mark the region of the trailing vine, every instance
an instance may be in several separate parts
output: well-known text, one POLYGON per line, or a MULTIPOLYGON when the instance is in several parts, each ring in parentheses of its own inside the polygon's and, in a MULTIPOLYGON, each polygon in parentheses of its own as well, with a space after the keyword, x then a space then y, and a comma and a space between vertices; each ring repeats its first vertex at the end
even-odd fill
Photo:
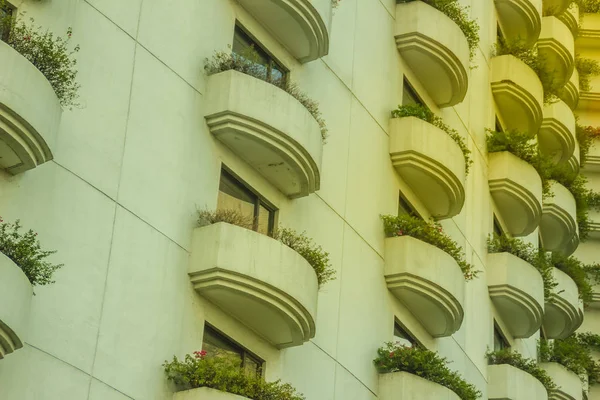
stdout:
POLYGON ((591 90, 591 84, 590 86, 591 78, 594 76, 600 75, 600 63, 597 61, 592 59, 581 57, 578 53, 575 58, 575 66, 578 72, 579 76, 579 89, 586 92, 591 90))
POLYGON ((579 144, 580 150, 580 164, 583 166, 587 160, 588 155, 591 148, 595 143, 596 139, 600 138, 600 128, 596 127, 588 126, 583 126, 577 123, 576 128, 576 134, 577 140, 579 144))

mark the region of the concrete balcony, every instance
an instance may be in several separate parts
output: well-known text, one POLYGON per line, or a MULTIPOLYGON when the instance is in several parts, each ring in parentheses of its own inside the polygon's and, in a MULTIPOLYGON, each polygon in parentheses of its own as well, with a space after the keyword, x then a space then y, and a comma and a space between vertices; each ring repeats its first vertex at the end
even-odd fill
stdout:
POLYGON ((462 102, 466 94, 468 86, 469 48, 467 40, 458 26, 446 15, 422 1, 396 4, 396 15, 395 38, 398 50, 404 60, 435 103, 440 107, 449 107, 462 102))
POLYGON ((572 239, 577 232, 576 211, 576 206, 574 198, 567 188, 552 180, 551 185, 551 189, 553 196, 544 200, 543 205, 542 217, 540 224, 540 232, 542 237, 544 248, 549 251, 563 251, 567 245, 572 239))
POLYGON ((487 255, 488 265, 487 281, 490 297, 502 319, 505 324, 515 338, 527 338, 534 334, 541 326, 544 310, 544 287, 541 275, 534 267, 525 261, 509 253, 493 253, 487 255))
POLYGON ((378 399, 383 400, 423 400, 427 399, 446 400, 460 400, 460 397, 453 391, 439 384, 427 380, 416 375, 405 372, 396 372, 392 373, 379 374, 379 386, 378 399))
POLYGON ((445 132, 429 123, 415 117, 392 118, 390 124, 390 155, 392 163, 398 173, 428 209, 432 216, 438 219, 450 218, 460 213, 464 204, 465 198, 464 184, 465 180, 465 158, 457 143, 445 132))
POLYGON ((545 59, 548 72, 552 74, 557 84, 561 86, 567 83, 571 75, 574 68, 574 59, 575 53, 574 38, 572 33, 568 27, 564 23, 554 16, 542 17, 542 27, 538 43, 538 49, 539 55, 545 59))
POLYGON ((549 400, 582 400, 583 396, 582 392, 583 390, 582 383, 579 377, 574 373, 568 370, 563 366, 557 363, 541 363, 540 367, 544 369, 557 385, 559 388, 550 392, 549 395, 549 400))
POLYGON ((463 308, 465 285, 465 278, 460 268, 454 259, 444 251, 434 246, 412 237, 406 236, 385 238, 385 268, 384 272, 387 286, 391 293, 407 307, 433 337, 441 337, 450 336, 459 329, 462 323, 464 314, 463 308))
POLYGON ((248 398, 241 396, 205 387, 198 388, 184 391, 176 392, 173 396, 173 400, 248 400, 248 398))
POLYGON ((291 95, 275 86, 264 81, 236 71, 227 71, 210 76, 208 80, 205 118, 211 133, 226 146, 255 169, 283 193, 292 198, 307 196, 320 188, 320 168, 323 143, 319 125, 305 107, 291 95))
POLYGON ((289 247, 274 239, 250 230, 225 223, 219 223, 195 229, 193 235, 189 271, 190 280, 198 293, 241 322, 278 348, 282 348, 301 345, 315 335, 315 326, 318 284, 315 271, 305 259, 289 247))
POLYGON ((541 179, 535 168, 526 162, 509 152, 489 153, 489 171, 488 175, 490 192, 510 234, 514 236, 526 236, 533 232, 539 225, 542 213, 542 184, 541 179))
POLYGON ((548 400, 548 395, 546 389, 538 379, 526 372, 510 365, 504 364, 498 365, 488 365, 488 400, 548 400))
POLYGON ((580 326, 583 321, 583 313, 580 306, 577 287, 574 281, 566 274, 554 267, 553 272, 553 277, 558 284, 550 298, 546 300, 543 324, 547 339, 561 339, 566 337, 573 333, 580 326))
POLYGON ((11 174, 17 174, 34 168, 52 159, 53 155, 51 149, 55 143, 62 110, 59 100, 47 79, 33 64, 4 42, 0 40, 0 58, 2 65, 0 72, 0 168, 11 174))
POLYGON ((537 41, 541 30, 542 4, 542 0, 495 0, 495 4, 500 25, 505 36, 508 40, 522 40, 531 45, 537 41))
POLYGON ((505 123, 507 129, 514 129, 529 134, 533 137, 538 131, 542 120, 543 98, 543 87, 536 73, 522 61, 511 55, 505 55, 492 58, 491 63, 491 88, 498 111, 505 123))
POLYGON ((569 159, 567 164, 569 168, 572 172, 576 174, 579 172, 580 168, 580 147, 578 142, 576 140, 575 144, 575 148, 573 154, 569 159))
POLYGON ((542 123, 538 135, 538 140, 540 151, 544 154, 552 158, 555 163, 563 163, 568 161, 574 153, 576 140, 576 122, 574 114, 570 107, 563 100, 544 106, 542 123))
POLYGON ((556 17, 565 24, 571 31, 574 37, 577 37, 579 29, 580 14, 578 5, 575 3, 571 3, 569 7, 564 11, 556 17))
POLYGON ((251 14, 297 59, 302 63, 315 60, 328 54, 329 48, 329 31, 332 15, 332 0, 238 0, 239 4, 251 14))
POLYGON ((576 229, 576 233, 566 245, 564 248, 563 253, 568 256, 572 255, 577 249, 580 243, 579 232, 579 228, 577 225, 576 229))
POLYGON ((23 347, 24 338, 27 328, 30 309, 30 304, 33 293, 32 287, 28 279, 19 267, 11 260, 0 252, 0 359, 13 352, 23 347))
POLYGON ((579 102, 580 91, 579 86, 579 76, 578 72, 576 68, 574 68, 571 77, 567 83, 561 91, 560 95, 560 99, 564 101, 572 110, 576 109, 579 102))

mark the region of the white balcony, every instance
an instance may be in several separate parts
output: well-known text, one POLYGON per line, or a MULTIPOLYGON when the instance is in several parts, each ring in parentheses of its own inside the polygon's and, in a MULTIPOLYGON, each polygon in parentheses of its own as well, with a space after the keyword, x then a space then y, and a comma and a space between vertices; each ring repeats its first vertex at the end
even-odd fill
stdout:
POLYGON ((545 59, 547 71, 553 76, 557 84, 561 86, 566 84, 571 76, 574 66, 575 48, 573 35, 570 29, 564 23, 554 16, 542 17, 542 28, 538 42, 538 54, 545 59))
POLYGON ((563 101, 558 101, 544 106, 542 123, 538 135, 538 141, 540 150, 546 155, 552 158, 555 163, 563 163, 568 161, 574 153, 576 140, 575 134, 576 122, 573 112, 569 106, 563 101))
POLYGON ((560 99, 564 101, 572 110, 576 109, 579 102, 580 91, 579 86, 579 74, 576 68, 574 68, 571 77, 567 83, 561 91, 560 95, 560 99))
POLYGON ((541 30, 542 4, 542 0, 495 0, 495 4, 500 24, 505 37, 509 40, 522 40, 528 45, 534 44, 537 40, 541 30))
POLYGON ((405 372, 396 372, 392 373, 379 374, 379 384, 378 399, 384 400, 460 400, 459 396, 451 390, 439 384, 427 380, 416 375, 405 372))
POLYGON ((548 395, 546 389, 538 379, 522 370, 507 364, 502 364, 498 365, 492 365, 488 366, 488 400, 548 400, 548 395))
POLYGON ((248 398, 241 396, 210 388, 204 387, 183 391, 177 392, 173 395, 173 400, 248 400, 248 398))
POLYGON ((574 281, 566 274, 554 267, 553 272, 553 276, 558 285, 555 289, 550 299, 546 299, 545 312, 543 324, 547 339, 560 339, 565 338, 574 332, 580 326, 583 321, 583 311, 581 313, 577 287, 574 281))
POLYGON ((539 367, 543 368, 557 385, 558 389, 554 390, 549 393, 549 400, 582 400, 583 387, 580 378, 574 373, 568 370, 563 366, 557 363, 541 363, 539 367))
POLYGON ((566 247, 577 232, 578 227, 576 217, 576 205, 574 197, 565 187, 554 181, 550 181, 551 189, 553 196, 545 199, 543 202, 543 207, 542 216, 540 224, 540 232, 542 237, 544 248, 549 251, 564 251, 566 247))

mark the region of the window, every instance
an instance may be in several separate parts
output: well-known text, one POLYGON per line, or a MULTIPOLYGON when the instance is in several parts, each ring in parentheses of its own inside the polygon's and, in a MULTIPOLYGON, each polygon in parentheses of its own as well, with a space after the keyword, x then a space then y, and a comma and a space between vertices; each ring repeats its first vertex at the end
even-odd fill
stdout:
POLYGON ((494 233, 500 236, 504 235, 503 234, 503 230, 500 224, 495 215, 494 214, 493 221, 493 227, 494 233))
POLYGON ((240 26, 236 25, 235 27, 233 44, 232 49, 235 54, 246 57, 253 53, 255 54, 257 64, 263 66, 266 80, 270 81, 287 80, 287 70, 245 32, 240 26))
POLYGON ((0 7, 0 40, 4 41, 8 41, 9 33, 9 26, 4 26, 11 22, 14 11, 10 4, 6 4, 0 7))
POLYGON ((422 100, 410 84, 405 78, 403 84, 403 90, 402 105, 424 105, 422 100))
POLYGON ((242 367, 249 373, 261 376, 264 360, 261 359, 230 339, 226 336, 209 325, 205 324, 202 349, 210 356, 214 356, 225 355, 235 357, 242 361, 242 367))
POLYGON ((418 343, 414 337, 410 334, 396 321, 394 321, 394 342, 398 342, 402 345, 409 347, 418 347, 418 343))
POLYGON ((510 345, 498 327, 496 323, 494 323, 494 351, 497 351, 510 348, 510 345))
POLYGON ((398 214, 401 215, 409 215, 415 217, 419 217, 419 215, 411 204, 404 197, 401 192, 399 195, 399 201, 398 214))
POLYGON ((230 173, 223 168, 221 174, 217 204, 217 209, 222 210, 235 210, 239 212, 243 215, 253 219, 254 223, 253 229, 258 232, 267 235, 273 235, 275 209, 269 205, 257 194, 243 184, 230 173))
POLYGON ((497 132, 504 132, 504 130, 501 123, 500 122, 499 118, 496 115, 495 120, 495 128, 497 132))

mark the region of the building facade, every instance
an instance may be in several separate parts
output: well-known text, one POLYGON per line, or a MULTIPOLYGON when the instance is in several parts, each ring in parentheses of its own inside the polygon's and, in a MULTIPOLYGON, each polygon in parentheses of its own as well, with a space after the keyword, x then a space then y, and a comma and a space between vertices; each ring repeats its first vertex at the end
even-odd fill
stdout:
MULTIPOLYGON (((164 376, 163 362, 209 346, 229 346, 268 379, 289 382, 310 400, 426 399, 414 388, 395 398, 383 389, 373 361, 384 342, 404 339, 437 352, 487 399, 498 389, 489 372, 486 351, 507 346, 536 359, 540 328, 548 338, 565 336, 577 330, 600 332, 600 308, 581 306, 573 280, 556 271, 561 288, 557 302, 544 301, 541 278, 513 260, 488 254, 488 238, 493 232, 516 236, 530 244, 573 255, 590 264, 600 260, 600 214, 592 214, 592 231, 587 241, 579 243, 574 202, 565 188, 554 187, 554 197, 542 199, 540 178, 532 167, 508 153, 487 153, 486 130, 520 129, 538 138, 540 147, 558 162, 584 173, 591 189, 600 191, 600 145, 592 149, 586 163, 580 166, 574 116, 584 125, 600 126, 600 77, 592 78, 590 91, 580 91, 575 66, 576 53, 600 61, 600 15, 579 16, 568 0, 459 0, 478 25, 479 44, 472 48, 458 25, 440 11, 421 1, 397 4, 395 0, 126 0, 9 0, 12 12, 34 18, 36 24, 60 35, 72 26, 80 87, 77 107, 61 107, 47 86, 6 43, 0 43, 0 160, 0 216, 36 230, 44 247, 58 251, 50 259, 65 265, 54 274, 55 284, 35 287, 19 307, 20 294, 0 295, 21 342, 0 361, 0 399, 13 400, 172 400, 175 388, 164 376), (466 282, 454 260, 433 246, 403 237, 386 237, 381 216, 401 214, 437 219, 444 231, 463 248, 465 258, 480 274, 466 282), (247 74, 229 70, 209 75, 204 67, 219 52, 241 54, 251 48, 269 78, 292 81, 316 103, 328 130, 325 141, 316 116, 287 92, 247 74), (562 80, 560 102, 544 104, 542 83, 528 66, 511 55, 497 55, 497 37, 521 38, 547 56, 556 80, 562 80), (268 237, 280 225, 305 233, 327 252, 336 277, 320 287, 304 260, 268 237), (256 218, 254 231, 220 224, 197 228, 198 210, 235 209, 256 218), (472 163, 469 167, 459 146, 441 129, 414 117, 392 118, 392 111, 403 105, 426 106, 465 142, 472 163)), ((588 399, 600 398, 600 389, 591 388, 588 399)))

